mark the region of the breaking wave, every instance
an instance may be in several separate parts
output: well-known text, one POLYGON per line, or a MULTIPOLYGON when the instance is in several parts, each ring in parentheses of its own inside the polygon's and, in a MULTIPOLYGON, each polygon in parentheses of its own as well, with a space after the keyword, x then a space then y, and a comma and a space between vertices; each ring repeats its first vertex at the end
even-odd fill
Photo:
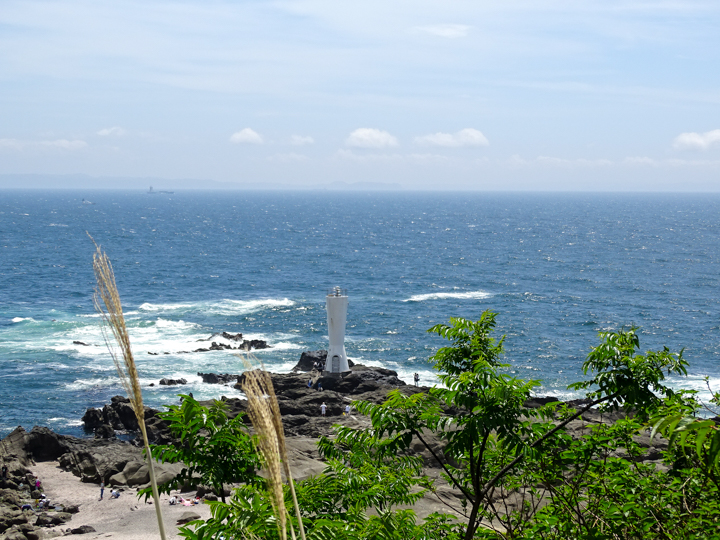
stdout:
POLYGON ((469 292, 442 292, 414 295, 403 301, 406 302, 421 302, 429 300, 448 299, 458 299, 462 300, 475 299, 483 299, 491 297, 493 294, 482 291, 471 291, 469 292))

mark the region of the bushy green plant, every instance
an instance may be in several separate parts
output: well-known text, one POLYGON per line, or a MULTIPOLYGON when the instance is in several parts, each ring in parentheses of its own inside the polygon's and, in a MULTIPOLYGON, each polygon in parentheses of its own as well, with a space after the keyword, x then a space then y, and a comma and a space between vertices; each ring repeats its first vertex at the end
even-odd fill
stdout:
POLYGON ((168 411, 159 414, 160 418, 169 423, 169 429, 177 441, 171 444, 153 445, 151 451, 153 457, 161 462, 175 463, 182 462, 185 466, 177 476, 170 482, 160 486, 161 491, 169 494, 170 490, 186 484, 203 484, 213 488, 225 503, 225 487, 229 484, 239 482, 258 483, 261 479, 255 474, 260 465, 259 458, 240 414, 232 419, 228 417, 225 403, 216 399, 209 408, 204 406, 188 395, 181 395, 181 404, 170 406, 168 411))
MULTIPOLYGON (((692 394, 674 391, 664 384, 668 374, 686 374, 687 364, 682 355, 665 349, 641 354, 636 328, 601 333, 582 368, 591 378, 570 386, 576 390, 588 390, 588 402, 581 408, 554 403, 534 410, 526 405, 536 382, 512 377, 501 360, 504 338, 493 338, 496 314, 486 311, 477 322, 459 318, 429 330, 452 342, 430 358, 444 386, 408 396, 398 391, 390 392, 384 403, 354 402, 357 411, 370 417, 371 427, 359 430, 337 425, 335 438, 321 438, 318 449, 329 465, 322 475, 297 483, 296 492, 308 539, 511 539, 683 539, 720 538, 719 477, 720 436, 714 422, 693 418, 698 405, 692 394), (462 507, 445 501, 461 521, 448 514, 434 514, 419 524, 413 511, 400 508, 434 492, 435 484, 424 475, 422 459, 412 451, 418 441, 441 466, 446 480, 463 496, 462 507), (652 425, 672 440, 660 464, 643 462, 646 450, 637 440, 652 425), (615 413, 615 422, 584 423, 571 434, 567 428, 592 408, 615 413)), ((182 528, 181 535, 194 540, 210 538, 280 538, 269 494, 260 485, 247 485, 237 489, 229 503, 212 502, 212 519, 182 528)), ((285 504, 291 505, 286 487, 285 504)))

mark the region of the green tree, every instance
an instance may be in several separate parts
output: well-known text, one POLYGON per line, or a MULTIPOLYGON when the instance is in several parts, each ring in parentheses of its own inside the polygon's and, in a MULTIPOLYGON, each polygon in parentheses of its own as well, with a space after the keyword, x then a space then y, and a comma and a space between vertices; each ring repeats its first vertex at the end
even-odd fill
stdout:
MULTIPOLYGON (((379 405, 367 402, 354 403, 358 411, 369 416, 372 423, 369 441, 381 455, 385 447, 397 452, 406 451, 415 439, 419 440, 443 467, 446 479, 465 496, 468 506, 468 524, 463 537, 468 540, 474 537, 483 518, 489 523, 500 522, 510 536, 520 533, 512 528, 523 524, 497 511, 492 496, 499 487, 518 488, 517 474, 523 461, 536 456, 572 421, 592 407, 617 408, 623 405, 645 412, 661 404, 661 396, 671 396, 674 392, 662 384, 667 373, 686 373, 682 353, 672 354, 667 350, 638 355, 639 344, 635 330, 601 333, 601 343, 592 350, 583 366, 584 372, 595 374, 591 380, 571 385, 576 389, 590 389, 591 403, 579 410, 568 411, 560 420, 553 419, 551 407, 528 409, 525 405, 536 382, 522 380, 508 374, 500 360, 504 339, 492 338, 496 314, 487 310, 477 322, 454 317, 448 325, 438 325, 428 330, 451 341, 452 345, 439 349, 431 359, 445 388, 432 388, 429 393, 406 396, 398 392, 391 393, 385 403, 379 405), (442 456, 437 454, 427 439, 428 432, 442 440, 445 444, 442 456)), ((359 435, 353 430, 342 428, 338 432, 338 444, 347 444, 359 435)))
POLYGON ((240 414, 231 419, 228 417, 225 403, 216 399, 210 407, 203 406, 190 396, 182 395, 182 403, 178 406, 174 405, 159 415, 164 421, 169 423, 169 428, 176 439, 175 443, 153 446, 151 451, 154 458, 162 462, 174 463, 181 462, 186 466, 170 483, 161 486, 162 491, 168 492, 172 489, 187 483, 201 483, 209 486, 225 500, 225 486, 230 483, 243 482, 255 483, 261 480, 256 474, 256 470, 260 465, 259 459, 250 436, 240 414))

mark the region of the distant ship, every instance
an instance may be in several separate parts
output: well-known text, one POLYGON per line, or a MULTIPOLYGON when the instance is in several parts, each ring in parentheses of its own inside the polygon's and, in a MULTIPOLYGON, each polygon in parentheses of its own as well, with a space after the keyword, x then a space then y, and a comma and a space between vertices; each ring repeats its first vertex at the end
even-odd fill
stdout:
POLYGON ((174 192, 172 191, 168 191, 162 190, 154 191, 152 186, 150 186, 149 191, 146 193, 151 194, 174 194, 174 192))
POLYGON ((96 203, 86 200, 83 197, 82 202, 82 204, 90 205, 94 205, 96 203))

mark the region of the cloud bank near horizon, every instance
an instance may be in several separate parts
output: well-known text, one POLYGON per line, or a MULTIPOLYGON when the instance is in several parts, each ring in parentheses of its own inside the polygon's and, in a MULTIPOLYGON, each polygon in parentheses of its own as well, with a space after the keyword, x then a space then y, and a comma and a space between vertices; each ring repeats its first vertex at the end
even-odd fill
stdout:
POLYGON ((225 183, 248 179, 263 183, 374 181, 398 183, 408 187, 492 189, 499 184, 517 189, 593 189, 597 187, 684 189, 690 184, 720 191, 720 101, 720 73, 706 68, 717 64, 720 47, 720 4, 703 0, 640 3, 591 1, 583 2, 480 3, 470 0, 447 3, 419 1, 412 6, 376 0, 345 5, 327 0, 266 3, 261 2, 140 0, 93 2, 86 0, 6 0, 0 13, 0 24, 13 31, 0 33, 0 72, 4 87, 0 103, 0 174, 31 173, 213 178, 225 183))

